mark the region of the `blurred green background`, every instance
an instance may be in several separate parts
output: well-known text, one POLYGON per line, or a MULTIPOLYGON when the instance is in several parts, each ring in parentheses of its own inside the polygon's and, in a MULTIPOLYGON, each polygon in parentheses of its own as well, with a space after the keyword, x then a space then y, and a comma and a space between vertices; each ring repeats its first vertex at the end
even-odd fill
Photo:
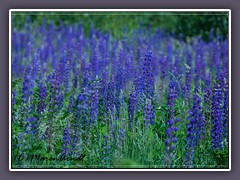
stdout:
POLYGON ((106 32, 110 31, 114 37, 118 38, 122 38, 124 35, 133 33, 133 30, 140 27, 140 23, 144 29, 151 27, 151 31, 157 28, 160 29, 164 29, 165 28, 167 32, 171 32, 178 36, 181 34, 185 40, 188 37, 198 36, 202 36, 204 40, 209 41, 209 33, 212 27, 214 30, 214 38, 217 34, 221 36, 226 37, 228 33, 228 12, 12 12, 12 16, 14 20, 13 27, 19 29, 23 28, 27 21, 27 20, 31 22, 33 26, 42 24, 42 20, 45 19, 48 26, 52 22, 57 25, 61 22, 65 24, 69 24, 76 23, 80 22, 85 29, 85 33, 88 37, 91 26, 93 24, 95 28, 99 28, 101 31, 106 32))

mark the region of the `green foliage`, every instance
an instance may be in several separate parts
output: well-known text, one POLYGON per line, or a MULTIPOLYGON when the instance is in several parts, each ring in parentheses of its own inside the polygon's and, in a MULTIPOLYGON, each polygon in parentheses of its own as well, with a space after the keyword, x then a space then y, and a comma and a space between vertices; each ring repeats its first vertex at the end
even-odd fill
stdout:
POLYGON ((84 27, 85 31, 85 35, 89 35, 91 26, 93 26, 106 33, 109 32, 116 38, 122 38, 134 34, 133 29, 140 28, 141 24, 144 29, 151 27, 152 31, 156 29, 165 29, 169 32, 174 32, 177 36, 181 34, 185 40, 189 37, 198 36, 202 36, 205 41, 209 40, 209 33, 212 28, 214 29, 214 34, 215 38, 217 34, 225 38, 228 33, 228 12, 13 12, 13 16, 16 20, 13 25, 13 27, 20 29, 24 26, 27 21, 30 21, 36 25, 41 25, 44 19, 48 27, 52 23, 59 26, 61 23, 69 25, 73 23, 80 23, 84 27))

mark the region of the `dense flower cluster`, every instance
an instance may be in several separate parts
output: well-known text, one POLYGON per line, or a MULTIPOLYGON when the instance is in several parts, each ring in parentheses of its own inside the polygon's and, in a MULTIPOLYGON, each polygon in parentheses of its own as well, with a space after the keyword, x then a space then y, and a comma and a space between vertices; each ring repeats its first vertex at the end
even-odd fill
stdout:
MULTIPOLYGON (((125 164, 140 164, 144 167, 162 168, 177 167, 216 166, 220 163, 227 164, 225 159, 228 146, 229 110, 228 41, 223 39, 211 37, 209 42, 204 41, 200 36, 191 38, 185 42, 182 36, 177 36, 164 29, 156 29, 146 28, 141 24, 138 29, 131 29, 131 34, 125 33, 123 37, 116 38, 111 32, 104 33, 92 24, 88 32, 80 23, 70 25, 61 22, 57 26, 53 22, 43 21, 41 25, 32 26, 31 21, 27 20, 22 30, 12 29, 12 133, 13 155, 19 155, 23 154, 27 156, 31 153, 39 153, 43 156, 64 157, 85 155, 81 161, 59 162, 60 166, 67 167, 113 168, 119 165, 125 168, 125 164), (208 151, 209 157, 204 157, 200 154, 202 149, 208 151), (223 157, 219 158, 211 155, 218 152, 223 157)), ((21 162, 13 158, 14 165, 25 164, 30 167, 35 162, 21 162)), ((52 167, 57 162, 48 161, 47 165, 52 167)))
POLYGON ((198 87, 195 89, 197 89, 194 95, 193 100, 193 106, 191 110, 189 112, 187 128, 187 133, 186 131, 187 136, 186 141, 186 146, 185 165, 188 167, 192 167, 193 163, 195 149, 200 141, 204 138, 205 130, 205 119, 202 110, 201 102, 202 102, 201 98, 198 94, 198 87))

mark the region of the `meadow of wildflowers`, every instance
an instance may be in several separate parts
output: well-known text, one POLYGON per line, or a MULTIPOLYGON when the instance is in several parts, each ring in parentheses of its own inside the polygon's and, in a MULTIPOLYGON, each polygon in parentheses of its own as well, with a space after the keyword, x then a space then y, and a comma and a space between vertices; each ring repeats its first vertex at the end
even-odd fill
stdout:
POLYGON ((229 125, 229 50, 228 37, 214 36, 211 32, 208 43, 198 36, 186 41, 179 36, 162 29, 140 28, 132 30, 133 34, 120 38, 115 38, 110 31, 106 34, 92 25, 88 37, 80 22, 71 25, 61 24, 57 26, 53 23, 46 25, 44 18, 40 26, 34 26, 27 20, 21 30, 13 28, 11 34, 12 78, 11 117, 12 147, 11 152, 13 168, 229 168, 229 154, 229 125))

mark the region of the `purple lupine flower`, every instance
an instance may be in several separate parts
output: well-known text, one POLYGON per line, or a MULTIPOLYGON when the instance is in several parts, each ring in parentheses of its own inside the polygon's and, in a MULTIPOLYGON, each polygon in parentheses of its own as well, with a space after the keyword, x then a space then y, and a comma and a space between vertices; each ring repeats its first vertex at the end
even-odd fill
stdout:
POLYGON ((204 116, 202 112, 201 99, 199 95, 198 94, 198 88, 200 87, 196 87, 195 94, 193 98, 193 106, 191 110, 189 112, 187 128, 187 130, 186 135, 187 133, 186 142, 187 142, 186 147, 185 164, 187 167, 191 167, 193 164, 194 155, 195 149, 198 144, 200 141, 200 140, 204 138, 205 130, 205 120, 204 116))
MULTIPOLYGON (((80 73, 74 73, 74 77, 72 82, 74 90, 75 89, 79 88, 78 87, 78 81, 79 83, 78 79, 78 76, 76 75, 80 73)), ((79 72, 79 71, 78 70, 78 72, 79 72)))
POLYGON ((228 69, 229 63, 229 47, 228 38, 226 38, 226 40, 221 44, 222 46, 221 47, 222 53, 223 63, 222 61, 223 67, 226 67, 224 68, 228 69))
POLYGON ((48 51, 47 47, 46 47, 43 45, 42 44, 41 50, 39 55, 40 55, 39 59, 41 59, 42 73, 46 73, 47 69, 47 60, 46 62, 47 58, 47 51, 48 51))
POLYGON ((99 65, 100 58, 98 50, 97 46, 96 48, 95 46, 94 51, 92 54, 91 61, 91 68, 93 73, 93 77, 97 76, 97 74, 98 76, 100 71, 99 69, 100 63, 99 65))
POLYGON ((32 135, 33 135, 37 133, 37 118, 33 117, 29 117, 31 118, 26 118, 25 133, 25 134, 29 134, 28 133, 32 135))
POLYGON ((102 144, 103 148, 102 149, 106 151, 103 151, 103 153, 104 157, 107 153, 106 150, 107 152, 107 140, 106 136, 103 136, 103 143, 102 144))
MULTIPOLYGON (((106 90, 107 88, 109 75, 108 66, 106 66, 104 71, 102 73, 101 78, 101 82, 100 93, 104 95, 106 92, 106 90)), ((105 100, 105 98, 102 99, 105 100)))
POLYGON ((45 86, 42 82, 39 82, 38 85, 39 91, 38 100, 37 111, 39 114, 43 112, 44 112, 44 111, 46 107, 47 90, 46 84, 45 86))
POLYGON ((142 76, 144 83, 144 93, 146 100, 147 98, 149 99, 153 99, 154 93, 154 76, 152 70, 153 60, 152 51, 148 50, 145 56, 145 58, 142 66, 143 70, 143 78, 142 76))
MULTIPOLYGON (((166 45, 167 47, 166 46, 167 50, 167 59, 166 59, 169 64, 172 64, 172 55, 173 49, 171 40, 170 35, 167 39, 166 45)), ((168 67, 164 67, 167 69, 168 71, 168 67)))
POLYGON ((123 128, 121 129, 119 129, 119 136, 121 141, 124 141, 125 137, 125 129, 123 128))
POLYGON ((92 127, 92 125, 96 125, 98 118, 99 111, 98 107, 99 105, 99 81, 98 76, 97 76, 94 82, 93 81, 91 96, 90 114, 90 117, 89 126, 92 127))
POLYGON ((118 137, 117 136, 118 141, 117 139, 118 145, 118 146, 122 151, 123 154, 124 146, 124 141, 126 137, 126 132, 124 127, 120 128, 119 127, 117 135, 118 137))
POLYGON ((55 51, 54 52, 54 47, 50 46, 49 49, 51 56, 52 62, 51 63, 53 71, 55 69, 57 69, 58 62, 57 61, 57 55, 55 51))
POLYGON ((124 90, 125 78, 125 73, 123 69, 124 68, 118 67, 117 74, 116 73, 115 93, 115 98, 116 96, 115 100, 116 114, 116 115, 119 119, 121 104, 121 102, 120 93, 123 88, 124 90))
POLYGON ((128 79, 132 79, 133 77, 134 72, 133 74, 134 71, 134 55, 133 50, 131 50, 127 57, 126 62, 126 78, 128 79))
POLYGON ((219 68, 220 64, 220 47, 219 42, 214 42, 211 47, 212 51, 210 55, 211 55, 210 60, 210 66, 209 64, 210 68, 210 71, 213 72, 219 68))
POLYGON ((204 41, 200 39, 200 40, 197 51, 200 59, 197 60, 199 60, 198 65, 199 65, 199 69, 198 74, 199 72, 199 78, 203 81, 205 80, 206 76, 206 63, 205 52, 208 52, 205 49, 205 43, 204 41))
POLYGON ((25 150, 27 147, 25 144, 27 143, 25 139, 25 135, 27 134, 23 133, 20 133, 18 136, 18 142, 17 146, 19 149, 19 153, 20 155, 24 154, 25 150))
POLYGON ((64 82, 65 92, 69 92, 70 90, 69 84, 71 76, 71 69, 73 69, 72 66, 73 63, 72 62, 73 57, 72 53, 73 55, 72 49, 69 49, 66 53, 66 61, 64 74, 65 80, 64 82))
POLYGON ((181 65, 181 61, 179 55, 179 53, 178 50, 175 56, 175 61, 173 66, 174 68, 173 67, 173 72, 174 76, 180 76, 183 72, 182 66, 181 65))
POLYGON ((153 61, 152 65, 153 69, 152 68, 153 76, 153 77, 158 76, 159 70, 160 69, 158 57, 155 53, 155 55, 153 55, 153 61))
MULTIPOLYGON (((117 131, 117 148, 122 152, 120 153, 124 153, 124 145, 125 143, 124 142, 126 138, 126 133, 124 125, 123 127, 119 127, 117 131)), ((124 120, 123 121, 124 123, 124 120)))
POLYGON ((107 39, 103 37, 101 39, 101 43, 99 43, 99 53, 100 53, 104 63, 102 64, 105 66, 107 66, 108 65, 107 60, 107 39))
POLYGON ((87 66, 86 67, 83 73, 83 80, 82 87, 85 88, 90 88, 90 85, 93 80, 93 76, 92 76, 90 68, 92 66, 89 65, 87 66))
POLYGON ((35 79, 37 78, 42 74, 40 72, 41 70, 39 57, 39 53, 35 53, 33 56, 33 58, 32 65, 33 63, 32 75, 33 77, 31 78, 35 79))
POLYGON ((17 55, 13 57, 12 62, 12 72, 13 78, 18 77, 22 77, 24 72, 24 65, 22 65, 21 61, 21 57, 18 53, 17 55))
POLYGON ((15 89, 12 94, 12 106, 13 108, 16 103, 16 96, 17 94, 15 89))
POLYGON ((74 106, 74 112, 73 110, 74 115, 74 119, 73 128, 74 132, 72 140, 72 151, 73 155, 77 155, 76 156, 80 153, 81 153, 81 149, 80 145, 81 137, 82 132, 81 131, 82 124, 81 120, 82 116, 81 111, 81 105, 83 98, 82 94, 80 94, 77 99, 76 105, 75 103, 74 106))
MULTIPOLYGON (((212 97, 211 99, 212 95, 212 84, 210 80, 211 79, 206 79, 205 82, 204 95, 204 99, 205 105, 209 106, 211 103, 212 97)), ((209 107, 208 108, 209 110, 209 107)))
POLYGON ((138 47, 137 52, 137 56, 136 59, 138 64, 139 62, 140 61, 142 56, 141 54, 142 50, 141 52, 141 47, 138 47))
POLYGON ((199 79, 201 78, 201 74, 202 60, 203 62, 201 55, 199 51, 201 50, 197 50, 195 60, 195 86, 198 86, 199 79))
POLYGON ((186 167, 191 167, 193 163, 194 157, 195 148, 196 144, 196 137, 194 133, 195 133, 197 127, 196 126, 196 121, 198 121, 194 118, 192 118, 193 112, 191 111, 189 111, 190 116, 188 118, 189 123, 185 126, 187 126, 187 130, 186 134, 187 132, 186 143, 186 152, 185 156, 184 163, 186 167))
POLYGON ((48 78, 51 84, 49 95, 49 102, 48 119, 48 123, 47 128, 43 136, 44 139, 46 135, 47 136, 48 142, 48 151, 51 150, 53 150, 53 144, 52 144, 56 128, 55 130, 55 128, 54 124, 55 120, 54 116, 62 107, 63 101, 62 103, 61 87, 60 74, 58 71, 54 71, 48 78))
POLYGON ((214 28, 211 28, 210 32, 209 33, 209 40, 210 42, 213 41, 214 35, 214 28))
POLYGON ((164 79, 167 77, 168 69, 168 65, 167 56, 163 54, 162 53, 160 61, 159 64, 160 62, 161 72, 161 78, 164 79))
POLYGON ((143 79, 141 75, 141 72, 137 72, 136 70, 135 75, 134 84, 136 92, 137 101, 136 102, 136 109, 137 111, 141 111, 142 106, 145 102, 144 101, 144 84, 143 79))
POLYGON ((77 155, 77 152, 76 151, 78 150, 78 146, 77 148, 80 138, 80 134, 76 131, 78 130, 74 130, 74 134, 72 140, 72 144, 71 142, 72 146, 71 150, 73 155, 77 155))
POLYGON ((69 83, 70 75, 71 75, 70 73, 71 69, 70 71, 71 65, 71 51, 63 51, 65 52, 61 55, 61 59, 59 65, 60 78, 59 76, 61 83, 63 83, 64 84, 65 92, 68 92, 69 90, 69 83))
MULTIPOLYGON (((193 109, 192 111, 194 112, 194 116, 197 120, 197 123, 198 129, 196 133, 198 140, 200 140, 204 138, 205 136, 205 129, 206 123, 204 115, 203 115, 201 103, 202 101, 201 97, 198 94, 198 90, 197 90, 195 96, 193 98, 194 102, 193 109)), ((196 87, 196 89, 200 88, 198 87, 196 87)))
POLYGON ((68 108, 68 112, 71 113, 73 112, 74 104, 73 96, 70 96, 69 101, 68 108))
POLYGON ((136 104, 136 91, 134 86, 133 85, 132 90, 130 94, 129 101, 128 109, 129 123, 128 121, 129 125, 128 127, 131 128, 132 126, 133 121, 135 112, 136 104))
POLYGON ((82 58, 81 62, 80 63, 80 75, 82 78, 80 79, 82 79, 81 83, 81 87, 86 87, 88 84, 90 74, 89 73, 89 67, 86 61, 87 57, 86 53, 85 53, 82 58))
POLYGON ((63 137, 62 142, 62 147, 61 156, 64 157, 68 157, 66 156, 70 155, 71 151, 70 153, 71 149, 70 147, 71 145, 71 133, 70 124, 67 124, 66 128, 65 128, 63 137))
POLYGON ((174 109, 175 101, 178 97, 178 86, 176 82, 171 78, 169 83, 168 96, 168 107, 170 115, 170 117, 174 116, 174 109))
POLYGON ((147 128, 150 124, 153 125, 154 125, 154 120, 155 116, 153 115, 155 115, 154 110, 153 103, 152 105, 152 100, 148 99, 147 98, 144 110, 144 122, 147 128))
POLYGON ((56 100, 57 104, 56 104, 60 111, 64 106, 64 94, 62 91, 57 98, 57 102, 56 100))
POLYGON ((190 92, 191 88, 192 78, 192 57, 188 49, 186 51, 186 65, 185 63, 186 70, 185 85, 185 98, 188 99, 189 97, 190 92))
POLYGON ((25 72, 23 86, 23 94, 22 99, 23 97, 23 102, 26 103, 30 101, 31 94, 32 96, 33 94, 33 90, 34 84, 32 79, 31 76, 32 68, 31 70, 30 66, 28 66, 25 72))
POLYGON ((25 53, 25 57, 28 59, 32 58, 31 57, 31 42, 29 41, 28 40, 27 45, 25 53))
MULTIPOLYGON (((222 85, 218 82, 216 82, 213 89, 212 110, 211 118, 212 122, 211 137, 212 138, 211 143, 212 149, 216 150, 222 148, 223 137, 222 122, 223 115, 222 108, 223 98, 223 94, 221 86, 222 85)), ((217 78, 219 78, 218 76, 217 78)))
POLYGON ((81 118, 79 105, 81 100, 79 99, 78 98, 79 103, 78 101, 75 107, 74 116, 73 131, 74 131, 71 143, 72 150, 71 148, 71 154, 75 156, 76 157, 78 157, 82 155, 81 139, 81 135, 84 133, 81 131, 82 123, 81 125, 81 121, 80 117, 81 118))
POLYGON ((61 73, 57 71, 54 71, 51 76, 50 78, 51 82, 50 95, 50 106, 49 104, 50 108, 51 106, 50 111, 53 112, 58 108, 62 108, 64 97, 62 93, 61 92, 61 78, 60 80, 61 76, 60 75, 61 73))
POLYGON ((80 104, 79 103, 80 109, 80 123, 84 131, 85 129, 86 131, 86 127, 87 129, 90 123, 89 122, 89 102, 88 104, 89 100, 89 90, 87 89, 83 89, 83 92, 79 95, 78 100, 80 104))
POLYGON ((221 80, 221 84, 223 96, 223 111, 222 109, 223 115, 223 139, 224 137, 228 145, 228 138, 229 122, 228 124, 229 118, 229 100, 228 83, 228 70, 226 69, 224 70, 223 70, 220 76, 221 80))
POLYGON ((116 72, 117 70, 117 64, 118 66, 117 57, 117 53, 116 52, 118 48, 118 41, 115 41, 113 45, 114 48, 112 48, 111 57, 110 56, 111 63, 109 67, 110 67, 113 73, 112 74, 116 72))
POLYGON ((84 102, 86 98, 86 95, 84 93, 80 93, 78 96, 77 101, 76 99, 76 104, 73 104, 74 109, 73 114, 74 112, 74 121, 73 126, 74 132, 72 140, 72 151, 74 155, 79 155, 77 154, 81 152, 81 147, 79 147, 80 145, 81 138, 80 138, 82 133, 81 129, 83 127, 84 129, 86 125, 85 121, 86 122, 84 118, 85 118, 85 114, 84 110, 85 110, 84 102))
POLYGON ((215 52, 216 50, 215 55, 215 61, 214 62, 216 66, 216 68, 219 68, 221 64, 221 50, 220 43, 218 42, 216 43, 215 52))
POLYGON ((227 80, 226 80, 224 92, 224 100, 223 111, 224 115, 223 126, 224 130, 223 128, 223 134, 226 139, 226 140, 228 144, 228 134, 229 122, 228 124, 229 118, 229 95, 228 88, 228 84, 227 80))
MULTIPOLYGON (((26 40, 26 34, 24 33, 20 33, 19 36, 19 49, 25 49, 26 43, 25 44, 26 40)), ((21 53, 22 57, 24 56, 24 52, 21 53)))
POLYGON ((108 166, 109 166, 110 156, 109 158, 111 148, 110 139, 108 135, 104 135, 103 138, 102 148, 100 149, 102 149, 103 163, 107 165, 108 166))
POLYGON ((106 106, 105 104, 106 109, 106 113, 109 114, 109 111, 112 115, 114 108, 115 95, 114 91, 115 87, 114 89, 115 83, 113 79, 112 78, 108 84, 106 94, 106 106))
POLYGON ((207 67, 206 60, 204 57, 204 53, 202 51, 202 61, 201 66, 200 75, 203 81, 206 79, 207 74, 206 67, 207 67))
POLYGON ((176 133, 178 131, 178 127, 176 127, 176 122, 180 120, 177 120, 174 116, 170 118, 167 123, 166 136, 165 144, 166 148, 166 154, 165 159, 167 166, 171 166, 172 165, 172 161, 174 157, 174 152, 176 148, 176 144, 178 139, 177 140, 176 133))
POLYGON ((117 60, 118 69, 120 67, 124 68, 125 62, 124 54, 125 50, 124 48, 120 48, 117 60))
POLYGON ((166 136, 165 144, 166 148, 166 163, 169 167, 172 163, 172 159, 174 156, 174 151, 176 147, 177 138, 176 136, 176 132, 178 129, 177 125, 176 127, 176 122, 179 121, 174 115, 175 109, 174 110, 175 101, 178 97, 177 90, 177 86, 176 82, 174 82, 172 78, 170 80, 168 92, 168 105, 169 113, 170 117, 167 123, 166 136))

